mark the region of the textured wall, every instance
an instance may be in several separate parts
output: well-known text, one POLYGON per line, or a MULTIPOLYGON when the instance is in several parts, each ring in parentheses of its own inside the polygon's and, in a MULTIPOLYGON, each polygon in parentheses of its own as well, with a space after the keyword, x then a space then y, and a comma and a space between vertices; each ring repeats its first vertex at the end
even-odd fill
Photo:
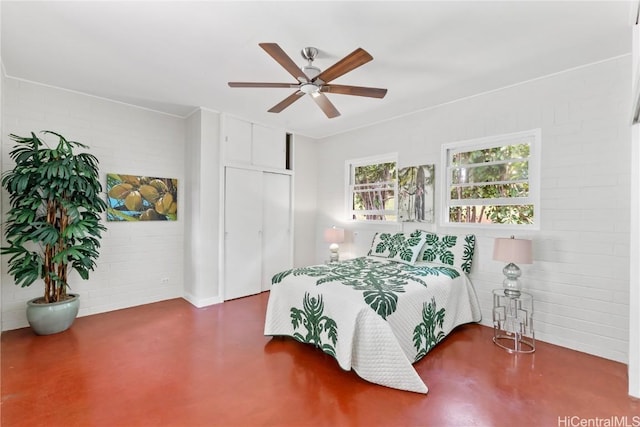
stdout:
MULTIPOLYGON (((320 237, 323 228, 345 218, 344 174, 345 160, 397 151, 400 167, 429 163, 436 163, 436 206, 439 210, 440 182, 440 146, 445 143, 538 128, 542 129, 541 182, 541 230, 527 232, 472 229, 479 239, 471 277, 476 287, 483 311, 483 324, 491 325, 491 289, 501 286, 503 265, 491 259, 494 238, 513 235, 534 240, 534 264, 522 266, 524 286, 534 295, 536 305, 535 330, 538 339, 623 362, 627 362, 629 329, 629 253, 630 129, 629 125, 630 57, 624 56, 453 102, 321 141, 319 165, 323 177, 318 181, 318 222, 316 235, 320 237)), ((348 257, 366 254, 374 232, 382 229, 393 231, 401 227, 360 225, 343 222, 350 242, 341 245, 341 253, 348 257)), ((443 228, 435 224, 423 228, 441 232, 467 233, 468 229, 443 228)), ((326 244, 318 239, 316 245, 316 262, 325 259, 326 244)))
MULTIPOLYGON (((138 175, 179 178, 179 199, 185 193, 184 179, 185 119, 154 112, 99 98, 6 77, 3 88, 4 101, 2 145, 3 171, 12 166, 7 154, 13 145, 7 134, 28 135, 30 131, 52 130, 60 133, 66 137, 89 145, 92 154, 98 156, 102 183, 106 186, 106 173, 126 173, 138 175)), ((117 309, 183 296, 183 248, 185 211, 181 205, 178 212, 179 220, 174 222, 122 223, 107 222, 108 231, 104 235, 98 266, 87 282, 83 281, 74 273, 71 277, 71 291, 81 295, 80 316, 117 309)), ((37 283, 26 289, 16 287, 7 272, 6 259, 2 261, 2 330, 26 326, 25 301, 41 294, 42 286, 37 283)), ((7 193, 3 192, 3 220, 8 206, 7 193)))

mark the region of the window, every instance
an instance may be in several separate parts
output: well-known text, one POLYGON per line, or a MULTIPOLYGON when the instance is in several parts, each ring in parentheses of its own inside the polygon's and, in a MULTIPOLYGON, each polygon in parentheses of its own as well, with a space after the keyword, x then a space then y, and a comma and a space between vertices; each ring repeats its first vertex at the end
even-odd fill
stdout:
POLYGON ((445 176, 442 181, 445 186, 442 192, 443 206, 443 222, 448 225, 465 224, 538 228, 539 224, 539 163, 540 129, 442 145, 442 162, 445 176))
POLYGON ((397 188, 397 156, 396 154, 346 161, 347 193, 347 211, 349 219, 360 221, 397 221, 397 204, 396 200, 397 188))

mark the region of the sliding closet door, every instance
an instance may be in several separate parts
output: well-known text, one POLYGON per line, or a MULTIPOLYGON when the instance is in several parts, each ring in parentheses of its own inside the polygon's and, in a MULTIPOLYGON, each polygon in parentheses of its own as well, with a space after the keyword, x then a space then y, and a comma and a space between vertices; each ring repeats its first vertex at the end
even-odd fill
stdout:
POLYGON ((225 175, 225 267, 224 300, 232 299, 254 294, 261 292, 262 260, 263 188, 261 171, 250 170, 227 167, 225 175))
POLYGON ((264 172, 263 177, 263 231, 262 250, 263 256, 262 291, 270 290, 271 278, 277 273, 291 268, 291 175, 264 172))

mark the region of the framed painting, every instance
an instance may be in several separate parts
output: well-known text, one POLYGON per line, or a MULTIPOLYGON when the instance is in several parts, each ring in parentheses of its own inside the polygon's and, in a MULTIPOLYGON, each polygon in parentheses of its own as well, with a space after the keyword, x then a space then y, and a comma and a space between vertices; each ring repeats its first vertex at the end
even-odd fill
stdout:
POLYGON ((132 175, 107 173, 107 221, 177 221, 178 199, 178 190, 177 179, 140 176, 132 175))
POLYGON ((434 183, 434 173, 435 167, 432 163, 431 165, 425 165, 408 167, 400 169, 398 173, 399 199, 399 215, 400 221, 407 222, 415 222, 434 223, 434 194, 435 190, 434 183))

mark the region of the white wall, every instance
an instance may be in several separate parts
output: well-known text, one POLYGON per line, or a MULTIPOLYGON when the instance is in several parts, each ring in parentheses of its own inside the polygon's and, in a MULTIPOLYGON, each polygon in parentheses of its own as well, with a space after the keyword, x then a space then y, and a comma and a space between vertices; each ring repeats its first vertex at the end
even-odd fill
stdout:
POLYGON ((318 146, 316 140, 303 136, 295 135, 293 145, 294 200, 294 251, 293 262, 294 268, 313 264, 315 260, 316 222, 316 194, 318 186, 319 172, 317 164, 318 146))
POLYGON ((201 164, 199 160, 201 156, 202 127, 200 110, 195 110, 186 120, 185 179, 185 185, 189 190, 184 198, 185 205, 189 207, 188 215, 185 219, 185 234, 187 242, 185 245, 184 258, 185 279, 184 288, 184 294, 186 299, 195 303, 201 277, 200 271, 202 262, 198 256, 200 242, 197 227, 200 221, 201 203, 201 189, 200 180, 201 164), (187 163, 190 167, 186 168, 187 163))
MULTIPOLYGON (((344 193, 344 160, 393 152, 399 152, 399 167, 434 163, 439 179, 440 147, 445 143, 538 128, 542 129, 541 231, 524 233, 477 229, 478 244, 471 276, 477 290, 483 311, 483 324, 491 325, 491 289, 501 286, 503 265, 491 259, 494 238, 512 235, 534 239, 534 265, 522 265, 524 286, 534 295, 536 304, 535 327, 538 339, 622 362, 627 362, 629 329, 629 271, 630 171, 629 84, 630 56, 624 56, 447 104, 373 126, 322 140, 318 160, 322 175, 318 182, 318 221, 316 235, 320 237, 323 227, 340 222, 347 228, 347 243, 341 245, 341 255, 358 256, 365 254, 374 232, 384 227, 361 226, 345 222, 344 193)), ((323 261, 326 244, 318 238, 316 261, 323 261)), ((445 229, 435 226, 421 228, 440 231, 466 233, 466 229, 445 229)), ((436 204, 439 203, 440 187, 436 182, 436 204)), ((396 230, 399 226, 387 226, 386 230, 396 230)))
POLYGON ((220 114, 199 108, 186 119, 186 148, 185 152, 186 186, 185 203, 188 208, 188 215, 185 220, 185 251, 184 255, 185 271, 184 297, 195 306, 200 307, 221 302, 219 295, 219 252, 220 146, 220 114))
MULTIPOLYGON (((106 186, 106 173, 118 173, 177 178, 179 187, 179 200, 178 221, 137 223, 105 222, 108 229, 104 234, 98 266, 87 281, 82 281, 75 273, 71 275, 71 291, 81 295, 80 316, 113 310, 183 296, 183 248, 185 211, 180 204, 185 193, 184 180, 185 122, 182 118, 150 111, 103 99, 6 77, 3 88, 2 171, 12 167, 7 153, 13 145, 7 134, 28 135, 30 131, 54 130, 68 138, 87 144, 100 161, 101 182, 106 186)), ((12 278, 7 275, 6 259, 2 261, 2 331, 26 326, 25 301, 42 294, 42 286, 37 283, 25 289, 15 286, 12 278)), ((7 194, 3 191, 3 205, 8 206, 7 194)))

